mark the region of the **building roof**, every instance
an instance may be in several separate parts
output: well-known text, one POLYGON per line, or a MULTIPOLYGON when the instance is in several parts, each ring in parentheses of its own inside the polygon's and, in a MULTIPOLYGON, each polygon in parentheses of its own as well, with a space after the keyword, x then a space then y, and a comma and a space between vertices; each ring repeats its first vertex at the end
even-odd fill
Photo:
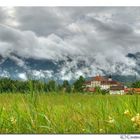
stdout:
POLYGON ((133 91, 134 92, 140 92, 140 88, 127 88, 126 87, 125 92, 133 91))
POLYGON ((101 84, 107 85, 118 84, 120 84, 116 81, 111 81, 105 80, 107 81, 101 81, 101 84))
POLYGON ((97 81, 106 81, 108 79, 102 76, 96 76, 92 78, 92 80, 97 81))

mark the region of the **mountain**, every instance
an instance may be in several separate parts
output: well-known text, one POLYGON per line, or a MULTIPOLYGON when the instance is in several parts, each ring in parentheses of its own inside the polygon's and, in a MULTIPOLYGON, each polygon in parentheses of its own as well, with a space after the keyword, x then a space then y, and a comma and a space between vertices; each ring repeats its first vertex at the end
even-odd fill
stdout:
MULTIPOLYGON (((89 70, 93 71, 84 59, 83 60, 79 59, 78 60, 74 60, 74 58, 66 57, 66 59, 64 60, 59 61, 57 60, 39 59, 27 58, 22 58, 16 55, 17 54, 13 54, 9 57, 4 57, 0 56, 0 76, 3 77, 9 77, 13 79, 27 79, 29 75, 37 79, 43 78, 47 80, 50 79, 54 79, 58 81, 60 81, 64 80, 64 79, 73 81, 74 80, 81 74, 82 76, 82 73, 85 77, 89 77, 89 73, 88 72, 89 70), (88 68, 88 71, 85 71, 86 68, 88 68)), ((132 82, 140 79, 139 74, 140 76, 140 52, 136 52, 138 53, 129 53, 125 56, 131 60, 134 60, 136 64, 136 66, 134 69, 137 74, 133 73, 130 75, 123 75, 120 73, 111 73, 113 79, 123 82, 132 82)), ((107 71, 103 69, 100 69, 104 75, 108 75, 111 74, 107 71)), ((123 64, 118 64, 116 68, 118 68, 123 64)), ((91 73, 90 76, 92 75, 91 73)))

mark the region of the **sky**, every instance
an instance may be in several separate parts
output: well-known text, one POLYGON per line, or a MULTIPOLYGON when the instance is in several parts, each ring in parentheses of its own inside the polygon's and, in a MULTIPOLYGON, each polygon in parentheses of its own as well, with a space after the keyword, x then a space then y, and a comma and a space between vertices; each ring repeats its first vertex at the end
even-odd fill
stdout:
MULTIPOLYGON (((104 74, 104 70, 108 74, 115 74, 130 75, 135 73, 140 74, 135 70, 139 68, 137 61, 126 56, 130 53, 134 54, 140 51, 140 7, 0 7, 0 55, 4 60, 8 58, 12 59, 18 66, 28 69, 26 65, 24 60, 31 58, 35 60, 49 60, 56 63, 56 64, 61 61, 64 61, 63 66, 62 64, 57 75, 63 79, 69 80, 77 77, 81 75, 86 76, 93 76, 99 74, 104 74), (79 68, 79 64, 82 65, 79 68)), ((53 71, 47 69, 43 71, 45 71, 50 77, 53 76, 53 71)), ((34 75, 39 75, 43 72, 41 69, 38 71, 34 70, 34 75)), ((19 77, 26 79, 26 75, 23 73, 19 73, 19 77)))

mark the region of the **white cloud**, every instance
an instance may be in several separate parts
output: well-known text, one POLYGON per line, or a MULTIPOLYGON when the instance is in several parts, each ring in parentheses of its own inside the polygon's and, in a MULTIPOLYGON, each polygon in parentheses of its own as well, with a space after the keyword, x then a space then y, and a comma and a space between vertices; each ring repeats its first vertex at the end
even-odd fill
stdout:
POLYGON ((23 80, 27 80, 27 76, 26 73, 20 73, 19 72, 18 77, 23 80))
POLYGON ((2 77, 9 78, 10 76, 9 72, 5 70, 3 70, 1 74, 0 72, 0 77, 2 77))

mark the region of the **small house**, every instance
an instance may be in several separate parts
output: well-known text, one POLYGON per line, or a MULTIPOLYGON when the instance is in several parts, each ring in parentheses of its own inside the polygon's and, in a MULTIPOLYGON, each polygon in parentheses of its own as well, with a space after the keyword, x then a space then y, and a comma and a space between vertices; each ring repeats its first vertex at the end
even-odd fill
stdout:
POLYGON ((140 94, 140 88, 125 88, 124 92, 127 94, 134 94, 132 93, 140 94))

